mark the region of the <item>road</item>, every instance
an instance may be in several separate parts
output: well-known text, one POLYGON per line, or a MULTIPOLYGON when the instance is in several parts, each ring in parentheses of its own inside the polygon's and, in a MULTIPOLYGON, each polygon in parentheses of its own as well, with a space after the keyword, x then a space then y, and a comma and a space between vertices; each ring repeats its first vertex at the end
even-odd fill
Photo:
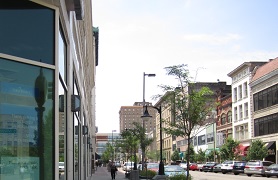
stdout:
POLYGON ((274 176, 269 178, 260 176, 258 175, 253 175, 250 177, 249 177, 244 174, 236 175, 229 173, 225 174, 219 173, 207 172, 194 171, 190 171, 191 176, 192 174, 193 180, 267 180, 276 179, 278 178, 274 176))

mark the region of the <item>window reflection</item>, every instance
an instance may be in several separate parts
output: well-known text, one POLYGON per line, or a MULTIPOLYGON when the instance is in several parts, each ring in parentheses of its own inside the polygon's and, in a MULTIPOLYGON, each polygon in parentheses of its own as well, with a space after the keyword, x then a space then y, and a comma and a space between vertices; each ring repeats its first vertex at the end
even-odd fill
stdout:
POLYGON ((54 119, 53 104, 54 72, 52 70, 7 60, 0 58, 0 128, 0 156, 1 164, 10 165, 0 170, 0 179, 9 179, 12 174, 15 179, 22 179, 22 177, 28 179, 53 179, 54 175, 53 168, 53 160, 54 156, 53 152, 54 144, 53 117, 54 119), (43 173, 47 171, 47 175, 43 173))

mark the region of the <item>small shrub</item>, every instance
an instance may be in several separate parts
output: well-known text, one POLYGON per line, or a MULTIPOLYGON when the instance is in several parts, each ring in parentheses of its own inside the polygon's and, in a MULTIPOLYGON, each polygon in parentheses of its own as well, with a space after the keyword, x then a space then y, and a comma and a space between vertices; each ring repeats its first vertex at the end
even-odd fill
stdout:
MULTIPOLYGON (((171 177, 168 177, 168 180, 186 180, 186 175, 184 175, 178 174, 180 175, 175 175, 171 177)), ((188 180, 193 180, 192 176, 190 175, 189 174, 188 180)))
POLYGON ((147 170, 146 172, 145 168, 143 171, 140 171, 140 176, 143 177, 153 178, 157 173, 156 172, 151 170, 147 170))

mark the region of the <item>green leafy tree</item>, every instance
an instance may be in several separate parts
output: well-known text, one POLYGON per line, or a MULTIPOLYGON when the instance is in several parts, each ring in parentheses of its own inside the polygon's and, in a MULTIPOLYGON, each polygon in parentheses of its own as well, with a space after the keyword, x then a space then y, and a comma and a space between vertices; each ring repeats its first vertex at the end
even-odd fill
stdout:
POLYGON ((189 158, 189 162, 195 162, 196 159, 195 158, 196 154, 194 150, 194 147, 191 145, 189 149, 189 151, 186 151, 185 156, 187 159, 188 160, 189 158))
POLYGON ((201 148, 197 151, 199 152, 196 154, 196 160, 197 162, 201 162, 202 163, 206 161, 206 157, 205 150, 204 152, 201 148))
POLYGON ((268 155, 267 148, 265 147, 263 142, 260 139, 252 141, 251 146, 250 144, 249 150, 247 154, 247 160, 263 160, 263 158, 264 158, 268 155))
MULTIPOLYGON (((166 73, 169 76, 173 76, 178 82, 176 86, 164 85, 159 85, 165 94, 155 96, 156 99, 161 99, 164 108, 171 108, 172 112, 174 116, 174 120, 172 121, 163 120, 165 125, 163 129, 166 133, 175 136, 180 136, 184 138, 188 139, 187 146, 188 144, 188 154, 190 150, 191 141, 190 139, 200 132, 200 127, 206 123, 206 118, 216 106, 216 104, 214 108, 215 99, 212 99, 213 92, 207 87, 195 87, 196 83, 191 83, 188 69, 186 69, 186 65, 182 64, 173 66, 165 67, 166 73)), ((189 160, 190 156, 187 156, 187 174, 189 174, 189 160)))
POLYGON ((179 153, 176 149, 171 156, 171 160, 175 162, 176 161, 180 159, 179 154, 179 153))
POLYGON ((146 154, 146 157, 149 159, 155 160, 157 162, 159 160, 160 156, 160 151, 158 150, 153 150, 155 151, 151 151, 146 154))
POLYGON ((104 153, 103 151, 102 157, 101 157, 104 162, 107 163, 108 163, 108 161, 112 159, 113 152, 114 150, 111 144, 110 143, 106 143, 106 147, 104 153))
POLYGON ((224 143, 220 149, 220 155, 222 160, 233 160, 237 158, 238 158, 240 152, 239 147, 239 142, 229 137, 226 141, 225 144, 224 143))

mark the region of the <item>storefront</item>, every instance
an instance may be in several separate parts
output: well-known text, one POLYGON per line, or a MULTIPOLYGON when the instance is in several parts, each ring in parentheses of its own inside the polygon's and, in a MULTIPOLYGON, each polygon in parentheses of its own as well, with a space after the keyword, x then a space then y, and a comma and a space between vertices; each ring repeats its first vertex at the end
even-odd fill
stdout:
POLYGON ((265 147, 266 147, 268 151, 268 155, 265 159, 265 160, 274 162, 275 164, 276 162, 276 141, 269 141, 271 142, 267 142, 265 143, 265 147))

